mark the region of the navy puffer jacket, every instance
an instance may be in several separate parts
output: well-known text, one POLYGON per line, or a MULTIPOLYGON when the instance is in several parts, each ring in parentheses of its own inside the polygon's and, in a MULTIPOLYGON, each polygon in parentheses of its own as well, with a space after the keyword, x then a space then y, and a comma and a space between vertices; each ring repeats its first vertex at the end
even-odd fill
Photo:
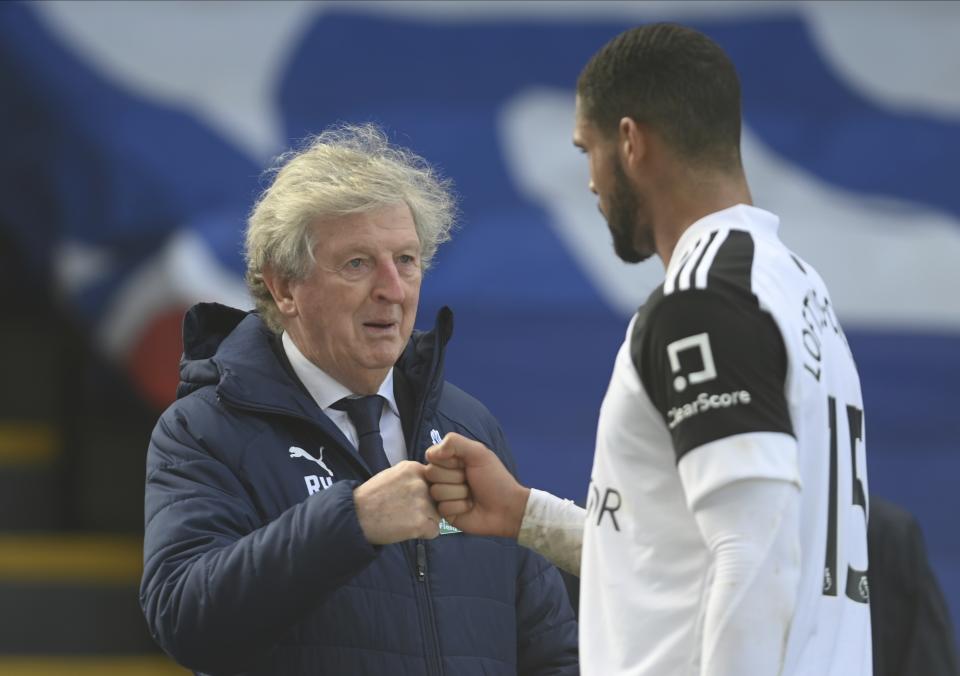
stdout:
MULTIPOLYGON (((576 621, 557 570, 538 556, 509 540, 456 533, 375 548, 365 540, 357 519, 351 491, 371 475, 352 446, 321 411, 292 374, 275 337, 256 314, 203 303, 190 310, 184 324, 185 348, 178 399, 159 419, 150 442, 146 475, 144 567, 140 599, 151 632, 160 645, 181 664, 207 674, 379 676, 577 674, 576 621), (317 458, 321 446, 323 466, 289 452, 294 446, 317 458)), ((443 350, 452 330, 452 315, 444 309, 433 332, 415 334, 394 370, 398 405, 411 459, 422 460, 434 429, 441 436, 452 430, 485 443, 513 468, 513 462, 497 422, 482 404, 442 379, 443 350)))

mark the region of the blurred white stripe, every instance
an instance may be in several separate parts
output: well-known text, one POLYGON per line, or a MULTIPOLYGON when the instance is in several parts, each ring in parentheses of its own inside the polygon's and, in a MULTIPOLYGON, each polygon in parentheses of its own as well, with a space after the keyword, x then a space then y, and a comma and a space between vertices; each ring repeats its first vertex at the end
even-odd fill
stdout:
MULTIPOLYGON (((833 187, 772 152, 746 127, 743 138, 744 162, 756 205, 780 215, 782 239, 817 269, 827 282, 839 315, 847 326, 960 330, 960 221, 920 205, 859 195, 833 187)), ((571 147, 573 95, 570 91, 531 89, 517 95, 501 110, 500 129, 503 151, 516 184, 547 211, 558 236, 613 309, 628 317, 663 278, 663 269, 657 258, 631 267, 617 260, 594 196, 587 190, 587 160, 571 147)))

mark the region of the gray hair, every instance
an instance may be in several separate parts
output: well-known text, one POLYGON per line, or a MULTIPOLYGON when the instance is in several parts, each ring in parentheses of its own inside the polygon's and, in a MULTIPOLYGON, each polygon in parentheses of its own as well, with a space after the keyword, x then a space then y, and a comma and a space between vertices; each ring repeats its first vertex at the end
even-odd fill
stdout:
POLYGON ((409 207, 420 243, 422 269, 427 270, 439 245, 448 239, 457 214, 451 181, 440 177, 424 159, 408 150, 390 144, 384 132, 373 124, 359 125, 338 125, 306 140, 301 148, 281 155, 267 173, 274 178, 257 200, 248 219, 245 244, 246 283, 263 318, 274 331, 280 331, 279 313, 262 276, 265 267, 287 280, 301 280, 307 276, 315 262, 313 251, 316 244, 312 225, 317 218, 366 212, 402 203, 409 207))

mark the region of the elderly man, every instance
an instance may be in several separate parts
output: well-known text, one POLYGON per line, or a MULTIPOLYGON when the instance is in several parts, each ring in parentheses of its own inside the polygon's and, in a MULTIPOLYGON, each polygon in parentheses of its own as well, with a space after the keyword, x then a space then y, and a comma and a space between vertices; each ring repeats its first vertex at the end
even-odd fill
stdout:
POLYGON ((439 244, 449 237, 454 204, 447 187, 419 157, 388 144, 379 129, 369 126, 332 129, 318 136, 303 150, 284 158, 273 182, 253 209, 247 232, 248 284, 258 307, 252 314, 213 304, 195 306, 186 317, 179 398, 160 418, 150 441, 146 487, 145 566, 140 599, 154 638, 179 662, 198 671, 220 674, 576 674, 576 625, 559 573, 541 558, 509 540, 468 536, 441 522, 425 481, 424 449, 450 431, 485 443, 512 467, 500 426, 483 405, 443 379, 443 355, 453 327, 449 309, 440 311, 434 331, 413 333, 422 276, 439 244))

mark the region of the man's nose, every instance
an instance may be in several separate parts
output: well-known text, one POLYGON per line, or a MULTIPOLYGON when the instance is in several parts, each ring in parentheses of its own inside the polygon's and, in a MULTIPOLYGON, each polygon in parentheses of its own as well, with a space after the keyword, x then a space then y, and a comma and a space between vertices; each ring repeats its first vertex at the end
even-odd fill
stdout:
POLYGON ((588 188, 591 193, 595 195, 597 195, 597 193, 593 179, 591 177, 588 184, 588 188))
POLYGON ((405 291, 404 284, 399 271, 395 262, 391 260, 389 261, 383 261, 378 264, 376 281, 374 289, 374 294, 375 298, 384 300, 388 302, 399 303, 403 301, 405 297, 405 291))

